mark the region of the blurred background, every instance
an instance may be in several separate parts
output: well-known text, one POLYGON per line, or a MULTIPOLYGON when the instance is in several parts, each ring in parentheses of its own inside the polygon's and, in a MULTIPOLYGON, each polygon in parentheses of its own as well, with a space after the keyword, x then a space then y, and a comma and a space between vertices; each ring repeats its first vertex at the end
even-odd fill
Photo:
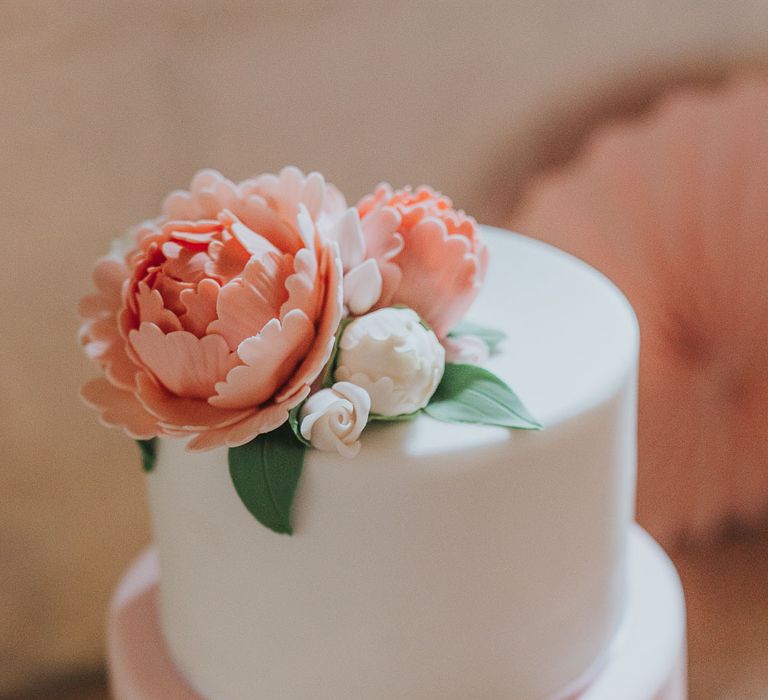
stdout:
POLYGON ((688 600, 692 699, 768 698, 768 145, 768 4, 765 0, 455 1, 170 0, 166 2, 90 0, 5 0, 0 5, 0 204, 4 213, 0 385, 0 698, 104 698, 103 640, 106 602, 122 571, 150 537, 136 447, 120 433, 104 430, 77 398, 78 385, 95 374, 76 345, 76 301, 89 290, 92 263, 129 225, 155 215, 166 191, 187 185, 197 168, 216 167, 234 180, 294 163, 305 170, 317 169, 354 199, 385 178, 396 185, 429 182, 485 223, 503 225, 556 243, 600 267, 622 287, 638 310, 642 328, 639 519, 665 545, 680 569, 688 600))

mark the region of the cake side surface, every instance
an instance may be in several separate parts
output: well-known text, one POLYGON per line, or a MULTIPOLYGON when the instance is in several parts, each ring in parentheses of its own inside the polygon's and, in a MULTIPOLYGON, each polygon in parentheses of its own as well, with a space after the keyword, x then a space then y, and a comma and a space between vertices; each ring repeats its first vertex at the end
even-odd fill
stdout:
POLYGON ((510 233, 485 229, 492 254, 487 283, 468 318, 504 328, 510 338, 486 366, 514 387, 545 428, 540 432, 516 432, 489 426, 443 424, 425 415, 407 423, 369 426, 359 455, 352 462, 317 450, 308 454, 295 506, 295 532, 291 539, 261 528, 243 508, 227 476, 226 450, 189 454, 181 440, 160 440, 156 469, 147 478, 161 568, 161 612, 163 631, 179 668, 202 694, 224 700, 260 697, 421 700, 426 697, 536 700, 565 686, 598 660, 610 643, 623 611, 625 547, 634 491, 637 328, 633 313, 617 290, 596 272, 560 251, 510 233))

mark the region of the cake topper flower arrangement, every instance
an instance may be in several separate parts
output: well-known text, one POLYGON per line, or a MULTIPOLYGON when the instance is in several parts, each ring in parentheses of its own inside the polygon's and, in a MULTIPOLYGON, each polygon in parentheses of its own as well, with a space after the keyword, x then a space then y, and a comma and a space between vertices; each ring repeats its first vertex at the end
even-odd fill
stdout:
POLYGON ((242 501, 259 521, 277 532, 291 533, 291 507, 307 448, 334 451, 347 458, 358 454, 369 421, 405 421, 422 412, 438 420, 534 429, 540 427, 508 386, 478 365, 501 338, 499 332, 460 322, 482 285, 489 255, 475 220, 452 207, 451 200, 427 187, 395 190, 384 184, 350 208, 341 193, 319 174, 286 167, 278 175, 266 174, 235 184, 212 169, 196 174, 189 191, 174 191, 165 200, 160 217, 138 225, 96 264, 94 279, 97 291, 81 300, 81 341, 86 354, 100 366, 104 376, 84 384, 81 394, 106 426, 119 427, 140 443, 147 472, 153 468, 157 436, 187 439, 188 451, 227 448, 231 479, 242 501))

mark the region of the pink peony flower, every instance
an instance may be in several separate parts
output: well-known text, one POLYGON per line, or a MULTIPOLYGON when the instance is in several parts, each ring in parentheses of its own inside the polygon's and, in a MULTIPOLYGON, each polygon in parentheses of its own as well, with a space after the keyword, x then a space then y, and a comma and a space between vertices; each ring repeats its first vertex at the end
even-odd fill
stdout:
POLYGON ((342 311, 341 263, 336 244, 319 237, 317 223, 327 217, 337 218, 344 209, 343 197, 316 172, 306 176, 294 168, 286 168, 278 175, 265 175, 235 184, 213 170, 202 171, 193 179, 190 190, 169 194, 159 219, 140 225, 127 252, 114 251, 97 264, 94 277, 98 292, 81 300, 80 311, 84 321, 80 334, 86 354, 103 368, 105 377, 90 381, 81 389, 85 401, 100 411, 103 424, 123 428, 131 437, 143 439, 160 435, 190 437, 189 450, 240 445, 285 423, 289 410, 304 400, 330 356, 342 311))
POLYGON ((488 258, 487 247, 480 237, 477 222, 462 211, 454 209, 450 199, 426 186, 413 190, 409 188, 393 191, 390 185, 382 182, 373 193, 363 198, 357 206, 366 240, 367 257, 377 260, 382 279, 382 290, 376 308, 401 304, 412 308, 432 326, 438 336, 444 337, 461 318, 475 299, 486 273, 488 258))

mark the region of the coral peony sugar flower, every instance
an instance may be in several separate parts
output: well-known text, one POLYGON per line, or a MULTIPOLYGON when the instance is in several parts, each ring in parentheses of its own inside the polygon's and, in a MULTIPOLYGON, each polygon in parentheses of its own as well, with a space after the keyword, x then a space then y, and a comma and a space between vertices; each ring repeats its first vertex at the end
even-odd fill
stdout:
POLYGON ((478 294, 486 273, 488 262, 488 250, 480 235, 476 221, 462 211, 454 208, 449 198, 427 186, 422 186, 414 190, 407 188, 394 191, 388 183, 381 183, 374 192, 360 200, 357 207, 364 231, 374 231, 374 227, 366 227, 366 221, 373 218, 381 218, 384 213, 396 213, 396 222, 388 239, 378 231, 376 239, 367 238, 368 256, 377 260, 382 278, 382 289, 377 308, 403 304, 417 311, 422 318, 429 323, 439 337, 445 337, 466 312, 478 294))
POLYGON ((286 168, 278 175, 265 175, 235 184, 213 170, 199 172, 188 191, 173 192, 164 203, 161 217, 137 228, 127 251, 116 250, 98 262, 94 275, 98 292, 81 300, 81 339, 87 355, 101 366, 106 376, 88 382, 81 390, 86 402, 99 410, 104 424, 121 428, 133 438, 145 439, 159 435, 190 437, 189 450, 242 445, 258 435, 274 430, 287 420, 289 410, 302 402, 330 357, 342 312, 342 268, 336 244, 318 235, 318 222, 343 210, 343 197, 316 172, 306 176, 294 168, 286 168))

